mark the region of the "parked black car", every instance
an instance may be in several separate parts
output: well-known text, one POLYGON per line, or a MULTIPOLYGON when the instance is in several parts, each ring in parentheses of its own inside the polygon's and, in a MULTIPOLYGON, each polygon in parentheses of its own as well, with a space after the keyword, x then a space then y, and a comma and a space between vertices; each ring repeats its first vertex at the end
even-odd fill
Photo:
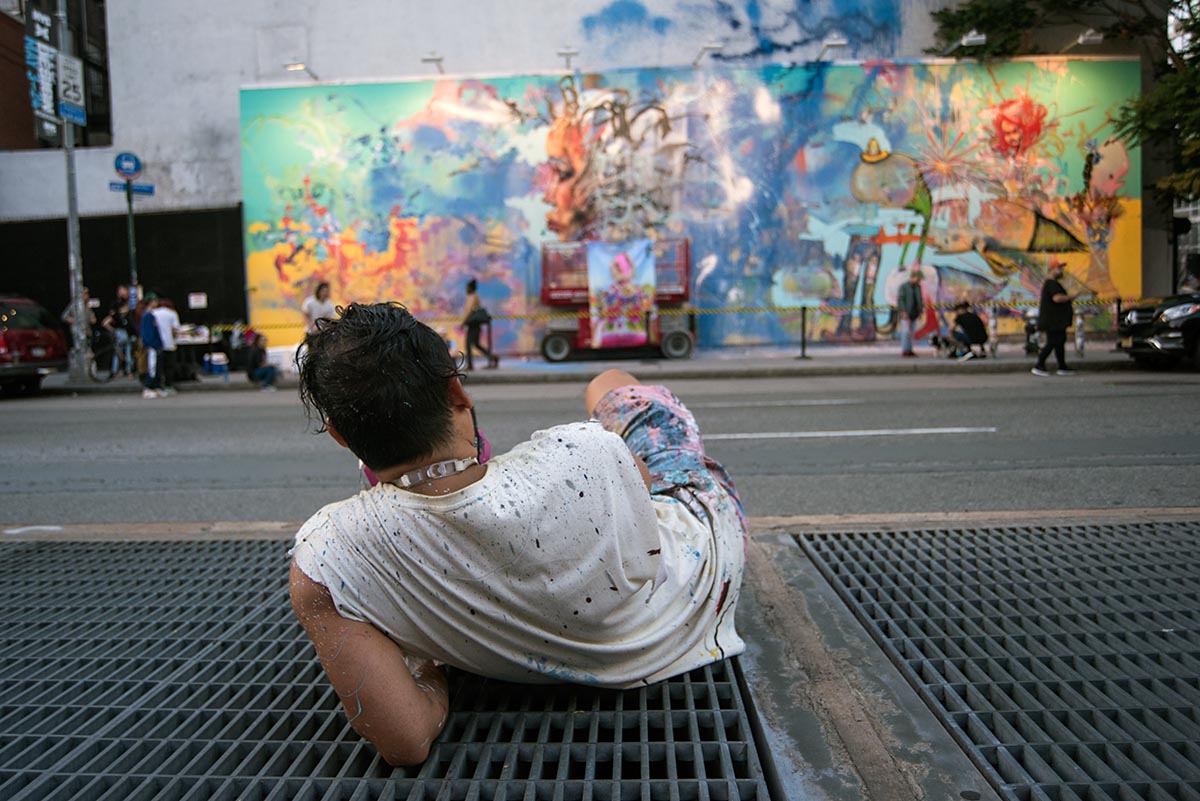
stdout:
POLYGON ((1186 359, 1200 367, 1200 292, 1188 292, 1126 310, 1120 316, 1118 348, 1132 357, 1139 365, 1163 367, 1172 366, 1186 359))

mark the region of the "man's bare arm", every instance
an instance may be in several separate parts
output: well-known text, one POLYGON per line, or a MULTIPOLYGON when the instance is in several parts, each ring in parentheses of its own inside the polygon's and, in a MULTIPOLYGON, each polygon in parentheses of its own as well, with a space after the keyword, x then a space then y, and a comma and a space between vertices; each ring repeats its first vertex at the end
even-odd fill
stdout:
MULTIPOLYGON (((633 375, 616 369, 609 369, 602 373, 591 381, 585 391, 585 407, 588 414, 593 416, 596 406, 604 395, 613 390, 625 386, 641 384, 633 375)), ((651 474, 643 460, 635 453, 630 451, 648 492, 653 490, 653 480, 651 474)))
POLYGON ((342 617, 337 611, 328 590, 305 575, 293 562, 290 572, 290 593, 294 612, 314 645, 318 658, 337 694, 353 728, 376 747, 385 761, 394 766, 419 764, 426 759, 432 742, 443 729, 448 711, 448 686, 443 672, 431 663, 424 664, 414 677, 405 662, 403 651, 389 638, 373 626, 342 617))

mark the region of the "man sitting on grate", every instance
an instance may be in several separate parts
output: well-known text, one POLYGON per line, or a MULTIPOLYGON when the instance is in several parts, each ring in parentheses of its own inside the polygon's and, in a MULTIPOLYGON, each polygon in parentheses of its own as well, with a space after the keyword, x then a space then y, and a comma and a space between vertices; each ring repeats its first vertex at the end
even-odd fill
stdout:
POLYGON ((641 385, 630 374, 611 369, 590 382, 584 399, 592 420, 537 431, 530 440, 483 464, 472 401, 462 387, 457 366, 439 335, 396 304, 350 305, 337 320, 322 320, 305 341, 307 353, 300 365, 301 397, 307 410, 338 443, 351 449, 380 480, 376 486, 320 510, 297 532, 290 577, 292 605, 353 725, 392 765, 421 763, 445 722, 449 694, 441 663, 510 682, 571 682, 624 689, 656 682, 741 652, 745 646, 733 627, 743 570, 745 523, 740 501, 724 469, 705 455, 693 416, 665 387, 641 385))

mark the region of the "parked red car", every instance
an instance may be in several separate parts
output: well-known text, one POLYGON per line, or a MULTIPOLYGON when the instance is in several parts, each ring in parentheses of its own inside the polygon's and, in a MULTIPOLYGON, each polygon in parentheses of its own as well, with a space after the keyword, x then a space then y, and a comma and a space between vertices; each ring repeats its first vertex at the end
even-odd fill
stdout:
POLYGON ((32 394, 40 389, 43 378, 50 373, 67 369, 67 343, 57 319, 36 302, 24 297, 0 293, 0 390, 32 394))

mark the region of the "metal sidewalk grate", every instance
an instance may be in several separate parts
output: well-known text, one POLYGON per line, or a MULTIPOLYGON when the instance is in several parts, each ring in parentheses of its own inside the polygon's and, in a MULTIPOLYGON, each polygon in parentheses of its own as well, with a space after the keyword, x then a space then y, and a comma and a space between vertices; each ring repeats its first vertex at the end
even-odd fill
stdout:
POLYGON ((768 792, 736 666, 729 660, 650 687, 620 692, 572 686, 533 687, 494 682, 459 672, 451 676, 451 712, 445 730, 422 767, 393 770, 350 728, 299 626, 292 620, 286 585, 286 543, 256 541, 203 543, 0 543, 0 798, 10 801, 277 800, 508 799, 571 801, 638 799, 768 799, 768 792))
POLYGON ((1003 796, 1021 801, 1200 801, 1200 522, 1171 524, 813 534, 796 537, 824 575, 1003 796))

